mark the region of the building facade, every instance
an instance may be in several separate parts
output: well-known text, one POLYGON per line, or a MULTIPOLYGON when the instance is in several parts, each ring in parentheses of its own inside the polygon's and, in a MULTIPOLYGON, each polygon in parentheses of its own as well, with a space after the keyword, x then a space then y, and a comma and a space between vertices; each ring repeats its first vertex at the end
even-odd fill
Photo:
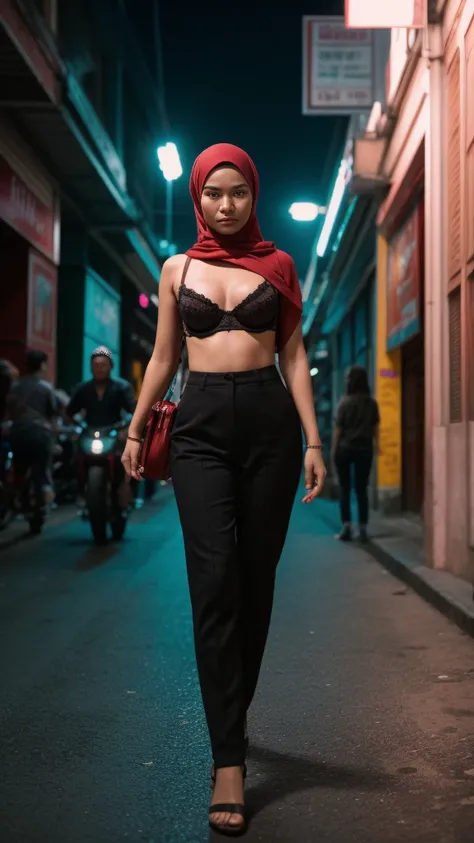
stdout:
POLYGON ((51 378, 68 391, 88 374, 91 348, 105 342, 115 354, 117 374, 139 381, 152 343, 157 314, 156 297, 162 259, 161 241, 164 233, 165 186, 158 168, 156 147, 167 138, 168 129, 160 82, 150 70, 124 2, 81 0, 0 0, 0 287, 7 304, 0 317, 0 353, 22 368, 25 348, 44 347, 51 356, 51 378))
POLYGON ((376 392, 382 409, 382 452, 377 465, 379 493, 386 504, 422 514, 425 531, 426 563, 472 581, 474 577, 474 302, 474 97, 474 0, 433 1, 428 4, 428 22, 423 31, 394 30, 387 76, 388 106, 375 129, 355 143, 355 189, 382 194, 377 219, 377 249, 376 392))

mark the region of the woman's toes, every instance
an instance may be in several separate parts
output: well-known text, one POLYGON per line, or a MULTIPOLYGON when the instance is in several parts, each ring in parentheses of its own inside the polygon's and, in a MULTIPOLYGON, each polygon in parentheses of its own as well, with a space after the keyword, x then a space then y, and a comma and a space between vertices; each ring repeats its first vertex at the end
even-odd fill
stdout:
POLYGON ((242 819, 239 814, 223 813, 211 813, 210 816, 212 821, 217 825, 228 825, 237 826, 242 823, 242 819))

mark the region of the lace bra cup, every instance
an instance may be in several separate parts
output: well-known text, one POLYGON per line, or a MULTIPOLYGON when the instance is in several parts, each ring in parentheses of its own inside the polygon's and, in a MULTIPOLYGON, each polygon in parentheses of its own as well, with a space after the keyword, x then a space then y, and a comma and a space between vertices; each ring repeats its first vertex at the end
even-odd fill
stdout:
POLYGON ((277 326, 279 295, 277 291, 269 281, 264 281, 231 311, 224 310, 205 296, 182 284, 179 291, 179 306, 185 334, 190 337, 205 338, 221 331, 243 330, 249 333, 262 333, 266 331, 275 331, 277 326))

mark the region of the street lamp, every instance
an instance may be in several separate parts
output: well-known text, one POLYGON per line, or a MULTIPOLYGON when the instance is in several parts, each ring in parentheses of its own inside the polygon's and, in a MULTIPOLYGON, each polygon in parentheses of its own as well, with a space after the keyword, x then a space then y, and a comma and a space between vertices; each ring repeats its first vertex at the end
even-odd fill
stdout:
POLYGON ((326 209, 312 202, 295 202, 290 206, 289 211, 290 214, 295 221, 311 222, 315 220, 319 214, 324 213, 326 209))
POLYGON ((160 168, 166 181, 166 239, 171 245, 172 235, 173 209, 172 207, 173 189, 172 185, 174 180, 179 178, 183 172, 177 148, 174 143, 169 142, 164 146, 158 147, 157 154, 160 168))

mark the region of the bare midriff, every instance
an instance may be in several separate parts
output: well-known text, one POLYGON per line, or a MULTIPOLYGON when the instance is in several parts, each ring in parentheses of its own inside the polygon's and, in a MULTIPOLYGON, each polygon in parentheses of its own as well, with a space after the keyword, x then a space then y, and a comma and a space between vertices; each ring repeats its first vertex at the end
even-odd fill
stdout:
POLYGON ((275 332, 271 331, 258 334, 251 334, 245 331, 235 331, 221 332, 204 339, 192 338, 187 338, 187 344, 189 367, 190 371, 213 372, 233 372, 261 368, 275 364, 275 332))

